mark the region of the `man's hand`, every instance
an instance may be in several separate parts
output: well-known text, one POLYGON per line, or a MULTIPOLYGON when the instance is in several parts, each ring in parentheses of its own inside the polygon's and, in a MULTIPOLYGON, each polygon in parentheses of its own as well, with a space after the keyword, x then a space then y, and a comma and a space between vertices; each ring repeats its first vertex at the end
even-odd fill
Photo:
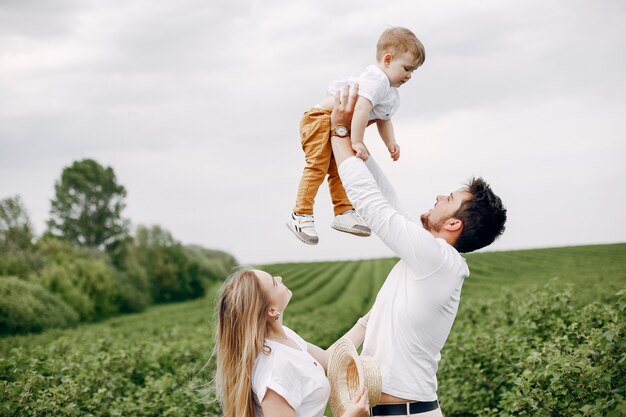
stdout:
POLYGON ((361 160, 367 161, 367 160, 369 156, 369 152, 366 146, 362 142, 360 143, 356 143, 352 142, 352 148, 355 152, 357 157, 363 159, 361 160))
MULTIPOLYGON (((335 104, 330 117, 331 121, 331 130, 340 125, 347 126, 351 125, 351 121, 358 96, 358 85, 356 82, 351 88, 345 87, 335 95, 335 104)), ((331 140, 335 160, 338 167, 346 159, 355 155, 350 139, 333 136, 331 140)))
POLYGON ((339 90, 335 95, 335 102, 333 110, 331 114, 331 130, 336 128, 338 126, 351 126, 352 115, 358 98, 358 83, 355 83, 352 87, 346 86, 339 92, 339 90))
POLYGON ((399 159, 400 155, 400 149, 399 145, 395 142, 393 142, 388 145, 388 149, 390 153, 391 157, 393 161, 397 161, 399 159))

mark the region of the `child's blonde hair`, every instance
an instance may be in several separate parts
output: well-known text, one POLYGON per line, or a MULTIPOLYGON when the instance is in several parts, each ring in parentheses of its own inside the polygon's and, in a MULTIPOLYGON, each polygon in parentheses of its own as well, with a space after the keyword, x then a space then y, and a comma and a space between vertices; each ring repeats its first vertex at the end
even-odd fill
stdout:
POLYGON ((423 45, 413 32, 406 28, 402 27, 391 27, 383 32, 379 38, 377 44, 377 49, 376 58, 379 62, 387 52, 393 55, 397 55, 409 52, 417 60, 417 66, 421 66, 425 59, 425 50, 423 45))

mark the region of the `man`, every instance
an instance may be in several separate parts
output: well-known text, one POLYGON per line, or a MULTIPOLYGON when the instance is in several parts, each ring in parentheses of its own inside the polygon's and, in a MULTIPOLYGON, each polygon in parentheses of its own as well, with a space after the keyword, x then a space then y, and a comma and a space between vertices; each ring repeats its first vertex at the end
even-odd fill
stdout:
MULTIPOLYGON (((470 252, 490 244, 504 231, 506 212, 500 199, 481 178, 473 179, 467 187, 459 189, 447 195, 439 195, 433 208, 421 216, 421 222, 413 221, 400 210, 393 188, 371 157, 367 162, 355 157, 348 137, 332 136, 331 141, 340 176, 349 198, 357 212, 376 235, 401 258, 389 274, 374 303, 366 330, 363 354, 375 358, 380 368, 383 380, 381 402, 370 411, 375 416, 399 415, 442 416, 437 399, 437 368, 441 350, 450 332, 458 308, 463 281, 470 274, 466 262, 459 252, 470 252)), ((331 127, 335 133, 338 126, 349 126, 358 86, 349 92, 345 89, 336 98, 335 107, 331 116, 331 127)))

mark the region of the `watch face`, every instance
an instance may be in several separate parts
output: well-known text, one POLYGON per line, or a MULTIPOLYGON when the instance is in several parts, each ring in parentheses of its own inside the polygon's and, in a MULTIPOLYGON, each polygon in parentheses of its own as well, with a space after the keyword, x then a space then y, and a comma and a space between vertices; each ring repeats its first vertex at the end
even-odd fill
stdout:
POLYGON ((341 137, 343 137, 347 135, 348 131, 346 127, 342 126, 338 126, 336 129, 337 135, 341 137))

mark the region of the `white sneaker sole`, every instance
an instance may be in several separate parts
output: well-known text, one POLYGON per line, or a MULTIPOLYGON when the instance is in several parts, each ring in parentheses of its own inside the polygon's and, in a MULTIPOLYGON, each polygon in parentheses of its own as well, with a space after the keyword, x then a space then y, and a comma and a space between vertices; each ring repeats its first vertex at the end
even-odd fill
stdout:
POLYGON ((288 229, 302 242, 308 245, 317 245, 319 241, 319 240, 316 242, 310 242, 301 237, 292 227, 289 223, 290 222, 285 223, 285 224, 288 229))
POLYGON ((371 231, 367 231, 359 229, 341 226, 335 225, 336 224, 331 224, 331 228, 332 228, 338 231, 348 233, 356 236, 363 237, 367 237, 371 236, 371 231))

